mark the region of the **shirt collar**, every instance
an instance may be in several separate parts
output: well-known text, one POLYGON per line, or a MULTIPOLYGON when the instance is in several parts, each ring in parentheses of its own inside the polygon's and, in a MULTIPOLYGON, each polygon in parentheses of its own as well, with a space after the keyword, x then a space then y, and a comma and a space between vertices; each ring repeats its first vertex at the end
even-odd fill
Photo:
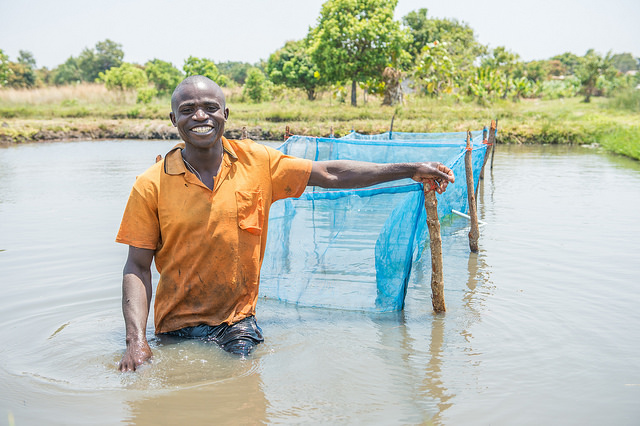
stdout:
MULTIPOLYGON (((164 164, 164 172, 170 175, 178 175, 186 173, 186 167, 183 160, 181 152, 185 147, 185 143, 182 142, 177 144, 174 148, 166 154, 164 164)), ((236 161, 238 157, 227 139, 223 135, 222 139, 223 151, 230 162, 236 161)))

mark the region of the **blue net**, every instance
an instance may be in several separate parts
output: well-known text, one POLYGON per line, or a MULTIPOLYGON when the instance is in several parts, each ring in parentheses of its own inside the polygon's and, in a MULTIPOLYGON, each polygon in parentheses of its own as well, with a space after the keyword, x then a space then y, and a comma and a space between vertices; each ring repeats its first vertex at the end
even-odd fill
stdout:
MULTIPOLYGON (((260 296, 305 306, 383 312, 402 310, 413 261, 419 259, 428 238, 422 185, 410 179, 406 179, 356 190, 331 190, 310 186, 300 198, 282 200, 273 204, 269 219, 268 242, 261 272, 260 296)), ((325 138, 293 136, 277 149, 286 154, 318 161, 341 159, 385 163, 427 161, 439 161, 451 168, 456 176, 456 184, 449 184, 445 193, 437 195, 439 216, 443 218, 455 210, 468 213, 464 158, 467 132, 437 134, 389 132, 378 135, 362 135, 355 132, 341 138, 325 138)), ((472 152, 475 187, 477 185, 487 146, 482 143, 482 131, 472 132, 472 152)))

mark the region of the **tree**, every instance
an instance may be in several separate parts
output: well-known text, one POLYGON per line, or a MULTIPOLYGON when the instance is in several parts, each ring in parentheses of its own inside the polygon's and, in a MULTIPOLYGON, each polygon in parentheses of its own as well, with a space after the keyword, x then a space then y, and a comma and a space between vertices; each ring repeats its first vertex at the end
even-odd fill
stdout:
POLYGON ((8 79, 11 73, 9 66, 9 60, 8 55, 5 54, 1 48, 0 51, 0 87, 6 86, 8 82, 8 79))
POLYGON ((171 63, 158 59, 154 59, 145 63, 145 71, 149 82, 154 84, 159 94, 170 94, 182 80, 185 75, 171 63))
POLYGON ((190 56, 185 62, 183 69, 187 77, 194 75, 202 75, 209 78, 221 86, 227 86, 229 82, 228 78, 220 73, 214 62, 208 59, 190 56))
POLYGON ((458 72, 470 70, 476 58, 486 53, 486 47, 477 42, 474 30, 465 23, 452 19, 427 18, 428 9, 422 8, 406 15, 402 20, 412 37, 407 49, 412 56, 415 64, 419 61, 424 47, 435 42, 446 43, 446 48, 448 55, 458 72))
POLYGON ((251 64, 245 62, 229 61, 225 62, 217 63, 216 65, 220 73, 226 76, 231 80, 240 85, 244 84, 247 77, 247 71, 253 67, 251 64))
POLYGON ((141 68, 129 63, 124 63, 118 67, 113 67, 105 71, 100 73, 99 79, 104 81, 106 88, 110 90, 118 90, 122 91, 139 89, 147 86, 148 80, 145 72, 141 68))
POLYGON ((6 65, 4 65, 7 70, 4 74, 3 80, 3 84, 9 87, 22 88, 28 88, 35 87, 37 82, 37 76, 34 68, 35 66, 35 60, 30 52, 20 50, 17 62, 8 61, 8 57, 5 56, 6 60, 6 65))
POLYGON ((259 69, 254 67, 249 70, 245 84, 243 88, 243 95, 254 102, 261 102, 268 99, 269 95, 269 91, 268 82, 263 72, 259 69))
POLYGON ((320 77, 331 83, 346 81, 352 81, 351 105, 357 106, 356 87, 357 83, 372 79, 381 79, 383 70, 389 65, 394 66, 401 62, 404 52, 403 47, 408 43, 408 34, 400 28, 399 22, 393 20, 393 13, 398 0, 328 0, 323 4, 317 27, 310 30, 311 54, 314 64, 317 64, 320 77))
POLYGON ((565 66, 567 73, 572 75, 575 73, 575 69, 580 65, 581 59, 580 57, 574 54, 569 52, 564 52, 566 53, 552 57, 551 60, 557 60, 565 66))
POLYGON ((95 49, 86 48, 82 51, 77 60, 77 65, 81 72, 83 80, 92 82, 98 78, 100 73, 108 70, 113 67, 121 66, 124 53, 120 44, 107 39, 104 41, 96 43, 95 49))
POLYGON ((282 84, 288 87, 304 89, 309 100, 315 99, 317 89, 322 86, 323 82, 308 52, 307 46, 305 40, 300 41, 288 41, 285 46, 274 53, 270 56, 266 66, 266 73, 271 81, 276 84, 282 84))
POLYGON ((590 102, 591 97, 595 94, 596 86, 600 77, 607 79, 613 79, 618 72, 612 64, 610 53, 603 57, 594 51, 589 49, 574 72, 580 81, 582 94, 585 96, 584 101, 586 103, 590 102))
POLYGON ((52 71, 53 75, 52 79, 54 84, 58 85, 62 85, 72 83, 76 83, 81 82, 83 78, 82 73, 78 65, 77 59, 71 56, 62 64, 57 67, 52 71))
POLYGON ((17 59, 18 63, 22 64, 32 69, 36 69, 36 62, 34 57, 32 53, 28 51, 23 50, 19 50, 19 55, 17 59))
POLYGON ((638 70, 639 66, 638 59, 633 57, 631 53, 623 53, 619 54, 616 54, 611 57, 611 61, 612 65, 616 67, 620 72, 625 73, 632 70, 638 70))
POLYGON ((456 69, 448 53, 445 42, 441 43, 435 41, 424 46, 420 55, 413 73, 414 80, 417 86, 422 88, 425 93, 437 96, 444 93, 452 93, 455 86, 454 81, 454 77, 456 69))

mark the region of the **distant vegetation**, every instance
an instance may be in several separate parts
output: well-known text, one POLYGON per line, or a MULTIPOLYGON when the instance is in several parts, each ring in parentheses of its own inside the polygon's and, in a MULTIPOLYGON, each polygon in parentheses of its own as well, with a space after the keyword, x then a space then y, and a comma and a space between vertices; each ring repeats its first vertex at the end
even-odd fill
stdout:
MULTIPOLYGON (((590 102, 595 98, 607 98, 606 102, 598 102, 598 108, 614 111, 640 112, 640 86, 639 59, 628 53, 600 53, 590 50, 581 56, 569 52, 547 59, 525 62, 517 54, 503 47, 490 48, 479 43, 473 30, 466 23, 455 20, 430 17, 426 8, 412 11, 397 22, 392 16, 398 0, 371 0, 355 2, 347 0, 327 0, 323 6, 317 21, 304 39, 290 41, 259 63, 215 62, 211 59, 190 56, 181 67, 157 58, 142 64, 125 63, 123 46, 108 39, 86 48, 51 70, 37 66, 36 58, 28 51, 20 51, 17 58, 10 58, 0 50, 0 111, 5 118, 54 117, 98 117, 164 118, 168 96, 179 81, 188 75, 199 74, 207 75, 223 87, 235 104, 246 104, 241 110, 260 111, 260 103, 284 101, 302 110, 297 112, 284 108, 270 108, 282 115, 282 122, 311 114, 314 103, 329 104, 332 108, 349 104, 370 111, 371 102, 407 106, 396 111, 411 111, 411 105, 431 104, 432 99, 445 108, 472 104, 485 109, 497 104, 513 106, 501 109, 506 112, 525 100, 549 101, 563 99, 590 102), (59 102, 34 104, 29 93, 50 87, 70 88, 59 102), (94 102, 75 96, 73 87, 95 92, 89 83, 106 88, 111 95, 103 94, 94 102), (290 101, 300 94, 307 102, 290 101)), ((622 128, 616 138, 628 137, 622 128)), ((55 90, 45 96, 59 97, 55 90)), ((351 116, 345 109, 340 108, 341 114, 351 116)))

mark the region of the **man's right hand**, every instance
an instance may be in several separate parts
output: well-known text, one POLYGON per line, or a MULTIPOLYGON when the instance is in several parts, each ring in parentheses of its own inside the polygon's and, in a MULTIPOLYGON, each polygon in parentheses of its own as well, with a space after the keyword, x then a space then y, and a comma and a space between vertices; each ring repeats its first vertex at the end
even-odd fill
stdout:
POLYGON ((128 344, 125 352, 119 364, 119 369, 121 372, 134 371, 141 365, 150 359, 152 355, 152 352, 146 340, 136 341, 128 344))

